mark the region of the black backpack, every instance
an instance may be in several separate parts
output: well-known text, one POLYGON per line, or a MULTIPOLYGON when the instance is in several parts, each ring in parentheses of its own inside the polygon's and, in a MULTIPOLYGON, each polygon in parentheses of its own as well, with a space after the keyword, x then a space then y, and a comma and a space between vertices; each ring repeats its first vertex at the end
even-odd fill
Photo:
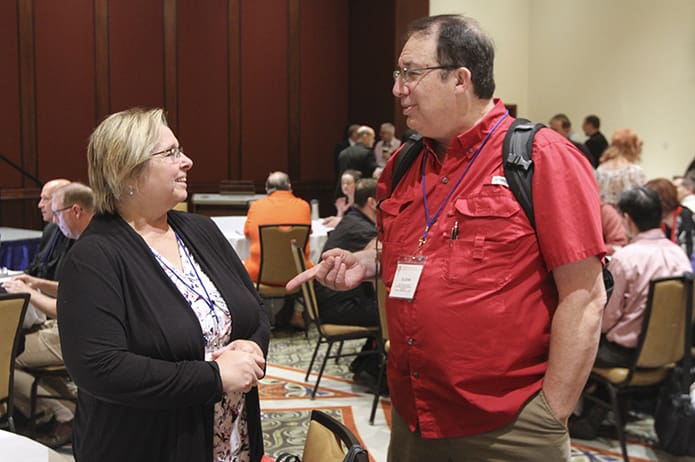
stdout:
MULTIPOLYGON (((531 194, 533 173, 532 149, 535 133, 545 126, 541 124, 535 124, 525 119, 516 119, 510 127, 505 137, 503 145, 503 156, 505 177, 510 188, 524 210, 531 224, 535 230, 535 218, 531 194)), ((423 142, 421 134, 412 134, 395 160, 391 187, 390 191, 393 191, 412 164, 422 149, 423 142)))
MULTIPOLYGON (((533 150, 533 143, 536 132, 546 126, 539 123, 534 123, 526 119, 519 118, 512 123, 505 136, 503 144, 503 166, 506 180, 512 192, 524 211, 535 231, 536 227, 532 197, 532 183, 534 171, 534 166, 532 158, 533 150)), ((422 149, 423 142, 421 134, 413 134, 409 138, 395 160, 389 197, 422 149)), ((611 296, 614 282, 611 274, 604 264, 603 269, 603 276, 607 299, 611 296)))

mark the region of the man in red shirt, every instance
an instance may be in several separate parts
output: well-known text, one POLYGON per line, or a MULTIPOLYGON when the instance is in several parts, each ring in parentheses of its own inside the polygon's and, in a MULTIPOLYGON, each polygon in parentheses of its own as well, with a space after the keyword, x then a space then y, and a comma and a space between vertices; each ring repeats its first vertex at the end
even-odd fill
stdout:
MULTIPOLYGON (((473 21, 460 16, 446 15, 421 19, 412 24, 394 75, 393 93, 400 101, 408 126, 424 136, 424 148, 394 190, 390 192, 395 154, 380 177, 378 196, 382 200, 378 237, 383 246, 381 274, 389 291, 387 314, 391 346, 388 365, 388 382, 394 411, 388 461, 454 460, 570 460, 566 422, 586 381, 596 353, 605 298, 600 262, 605 252, 601 229, 599 195, 590 165, 568 140, 547 129, 537 132, 533 148, 534 175, 532 192, 536 224, 535 231, 507 184, 502 164, 502 142, 512 120, 501 101, 493 99, 493 45, 473 21)), ((321 264, 294 279, 290 287, 312 276, 330 288, 346 289, 375 274, 376 242, 355 254, 336 249, 326 253, 321 264)))

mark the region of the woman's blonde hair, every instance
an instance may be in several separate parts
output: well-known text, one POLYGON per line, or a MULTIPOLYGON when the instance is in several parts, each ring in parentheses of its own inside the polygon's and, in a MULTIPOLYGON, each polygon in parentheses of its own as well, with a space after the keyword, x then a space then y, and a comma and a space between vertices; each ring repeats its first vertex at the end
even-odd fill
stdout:
POLYGON ((96 213, 115 213, 117 205, 124 193, 143 172, 145 163, 150 159, 159 139, 161 127, 168 125, 163 109, 146 110, 139 108, 134 108, 112 114, 100 123, 90 136, 88 148, 88 172, 90 185, 94 192, 96 213))
POLYGON ((621 156, 633 163, 638 161, 640 158, 643 143, 634 131, 630 129, 625 128, 616 130, 612 137, 610 146, 605 150, 600 159, 601 163, 621 156))

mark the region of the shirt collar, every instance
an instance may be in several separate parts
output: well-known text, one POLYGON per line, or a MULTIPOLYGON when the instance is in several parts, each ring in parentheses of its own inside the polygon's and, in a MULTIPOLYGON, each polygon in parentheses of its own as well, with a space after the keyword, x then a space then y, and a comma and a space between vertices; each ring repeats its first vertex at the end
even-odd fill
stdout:
POLYGON ((355 206, 351 206, 347 213, 348 214, 350 214, 358 216, 370 222, 370 223, 374 223, 374 221, 365 214, 359 209, 355 206))
POLYGON ((449 149, 465 153, 466 157, 471 157, 475 151, 477 146, 479 145, 494 125, 505 112, 506 108, 500 99, 498 98, 492 100, 495 104, 491 110, 475 125, 465 132, 460 134, 452 140, 449 149))
POLYGON ((649 230, 638 233, 637 235, 633 237, 632 243, 637 242, 643 240, 652 240, 661 238, 666 239, 666 238, 663 232, 660 228, 654 228, 649 230))

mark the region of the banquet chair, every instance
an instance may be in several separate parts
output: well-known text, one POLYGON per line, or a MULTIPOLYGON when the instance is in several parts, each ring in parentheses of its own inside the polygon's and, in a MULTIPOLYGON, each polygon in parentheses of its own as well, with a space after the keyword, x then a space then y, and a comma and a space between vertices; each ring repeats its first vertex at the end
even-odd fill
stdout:
POLYGON ((230 194, 251 195, 255 195, 255 183, 251 180, 238 180, 226 179, 220 181, 219 186, 219 194, 230 194))
POLYGON ((378 380, 374 392, 374 396, 369 421, 372 426, 374 423, 375 415, 381 392, 382 387, 386 379, 386 373, 388 354, 390 349, 390 345, 386 315, 386 288, 382 278, 377 278, 375 283, 378 309, 379 315, 379 334, 378 343, 380 366, 378 380))
POLYGON ((278 225, 259 225, 260 251, 260 263, 258 277, 256 284, 257 291, 261 296, 271 298, 278 298, 297 293, 299 289, 289 293, 285 288, 285 284, 297 274, 293 261, 293 255, 289 244, 295 240, 304 252, 308 241, 311 226, 306 224, 280 224, 278 225))
MULTIPOLYGON (((309 320, 316 326, 318 333, 318 338, 304 381, 308 382, 319 348, 323 343, 328 345, 311 396, 311 400, 315 398, 324 371, 328 360, 360 355, 362 353, 342 353, 341 347, 335 355, 330 354, 333 344, 339 342, 341 346, 345 340, 366 339, 374 339, 378 334, 378 326, 369 327, 349 325, 329 324, 321 322, 313 282, 311 280, 301 284, 302 298, 309 320)), ((294 240, 291 244, 297 274, 302 272, 306 269, 303 251, 294 240)), ((369 351, 364 354, 372 354, 377 351, 369 351)))
POLYGON ((367 451, 363 449, 355 435, 344 424, 325 413, 314 409, 312 412, 302 457, 302 462, 365 462, 369 461, 367 451))
POLYGON ((5 406, 5 411, 2 426, 8 427, 10 431, 15 432, 14 417, 14 396, 13 392, 15 359, 18 353, 21 328, 29 301, 29 294, 23 293, 0 295, 0 405, 5 406))
POLYGON ((691 347, 687 342, 686 330, 692 329, 693 319, 692 311, 693 301, 693 273, 687 273, 681 276, 659 278, 653 279, 650 283, 648 298, 634 362, 628 367, 592 368, 591 378, 604 385, 609 391, 610 403, 601 402, 589 394, 584 396, 613 411, 615 423, 624 461, 629 462, 624 428, 625 424, 623 416, 627 413, 625 395, 635 392, 656 387, 666 379, 669 372, 689 351, 691 347))

